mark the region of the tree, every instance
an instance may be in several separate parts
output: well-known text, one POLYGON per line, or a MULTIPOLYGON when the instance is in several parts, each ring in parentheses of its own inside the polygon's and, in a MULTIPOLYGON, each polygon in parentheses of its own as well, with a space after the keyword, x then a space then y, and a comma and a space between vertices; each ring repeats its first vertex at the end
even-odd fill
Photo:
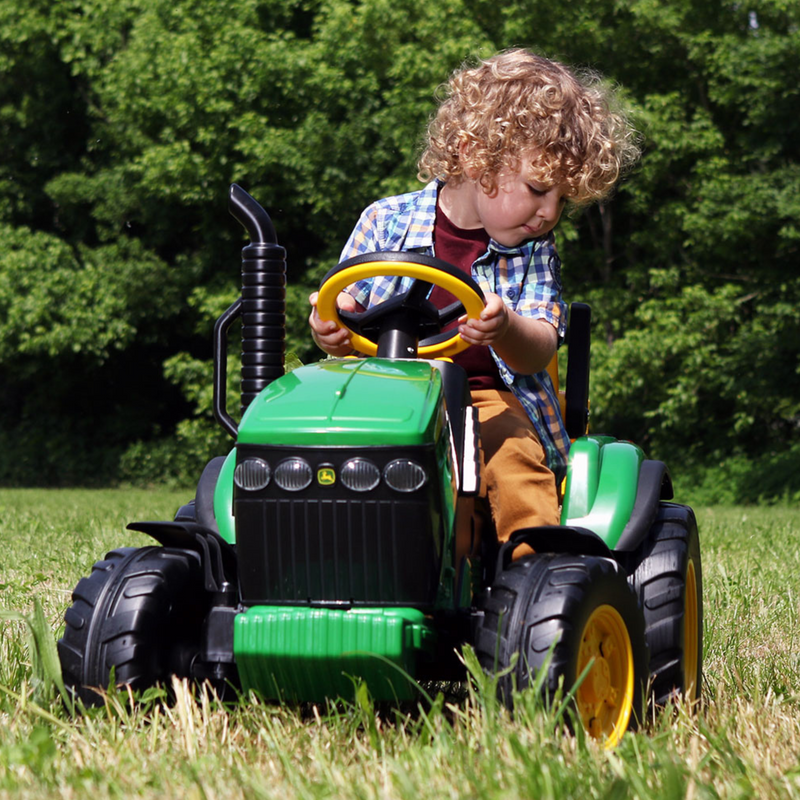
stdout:
POLYGON ((785 452, 798 427, 798 246, 800 215, 797 100, 800 41, 798 8, 781 0, 755 0, 746 6, 714 0, 582 0, 553 10, 541 0, 422 2, 414 0, 147 0, 36 0, 26 5, 0 0, 0 131, 7 155, 0 169, 0 393, 6 413, 0 423, 0 482, 68 482, 181 474, 187 481, 208 453, 228 446, 210 421, 208 382, 212 320, 235 298, 242 233, 225 212, 228 185, 237 180, 269 210, 289 257, 288 342, 303 359, 318 358, 306 332, 307 294, 335 259, 361 209, 374 198, 414 188, 416 158, 437 85, 464 60, 524 44, 620 83, 643 136, 644 158, 611 202, 564 219, 559 240, 568 297, 592 302, 595 322, 593 425, 643 442, 653 455, 700 464, 735 456, 746 461, 785 452))

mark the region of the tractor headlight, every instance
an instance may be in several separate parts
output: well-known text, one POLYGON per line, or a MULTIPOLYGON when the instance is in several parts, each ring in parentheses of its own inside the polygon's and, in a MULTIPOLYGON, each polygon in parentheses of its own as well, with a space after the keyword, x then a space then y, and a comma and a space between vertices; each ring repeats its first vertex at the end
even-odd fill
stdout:
POLYGON ((283 461, 275 468, 275 481, 278 486, 285 490, 294 492, 303 490, 311 484, 313 477, 312 467, 305 460, 295 457, 283 461))
POLYGON ((248 458, 239 463, 234 470, 234 482, 240 489, 248 491, 257 491, 263 489, 268 485, 271 475, 271 471, 269 465, 261 459, 257 458, 248 458))
POLYGON ((412 492, 421 488, 426 482, 427 476, 423 467, 419 464, 409 459, 396 459, 388 464, 384 470, 384 479, 391 488, 399 492, 412 492))
POLYGON ((355 458, 345 462, 342 467, 340 473, 340 477, 342 484, 353 491, 364 492, 374 489, 380 483, 380 469, 372 462, 363 458, 355 458))

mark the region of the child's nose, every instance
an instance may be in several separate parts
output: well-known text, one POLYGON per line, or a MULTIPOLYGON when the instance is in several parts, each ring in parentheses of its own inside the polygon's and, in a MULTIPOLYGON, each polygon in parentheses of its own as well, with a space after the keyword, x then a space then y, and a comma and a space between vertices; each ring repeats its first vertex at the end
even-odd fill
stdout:
POLYGON ((549 194, 542 198, 542 201, 537 212, 537 216, 550 223, 558 217, 559 205, 559 199, 555 195, 551 196, 549 194))

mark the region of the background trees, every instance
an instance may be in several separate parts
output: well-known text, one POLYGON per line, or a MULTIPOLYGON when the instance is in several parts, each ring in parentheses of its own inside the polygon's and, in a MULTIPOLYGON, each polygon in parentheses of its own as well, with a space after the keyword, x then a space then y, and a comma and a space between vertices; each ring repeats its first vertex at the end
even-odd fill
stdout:
POLYGON ((175 477, 189 481, 210 450, 228 446, 209 420, 210 332, 215 316, 235 297, 241 232, 225 210, 227 186, 237 180, 269 210, 289 255, 289 347, 305 360, 318 358, 305 331, 306 294, 335 259, 361 208, 376 197, 416 187, 414 163, 437 85, 465 59, 521 44, 572 64, 594 68, 624 86, 646 144, 643 162, 610 203, 566 219, 560 238, 567 295, 592 302, 596 331, 593 359, 593 427, 635 439, 683 475, 740 499, 800 491, 800 451, 795 444, 800 416, 798 245, 800 238, 800 27, 798 5, 777 0, 740 3, 700 0, 584 0, 554 8, 540 0, 421 2, 417 0, 33 0, 0 2, 0 338, 0 483, 60 483, 175 477))

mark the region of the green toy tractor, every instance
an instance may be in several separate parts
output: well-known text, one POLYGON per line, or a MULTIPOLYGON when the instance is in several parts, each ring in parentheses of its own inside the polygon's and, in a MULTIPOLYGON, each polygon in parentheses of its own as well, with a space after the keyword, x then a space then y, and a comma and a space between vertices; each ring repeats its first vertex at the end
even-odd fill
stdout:
POLYGON ((444 326, 464 313, 480 314, 482 291, 469 277, 437 258, 386 252, 356 257, 335 267, 320 284, 319 310, 349 328, 362 358, 328 359, 284 374, 285 250, 278 245, 270 218, 251 196, 234 184, 229 209, 252 239, 242 252, 242 295, 219 319, 215 328, 214 414, 236 442, 227 457, 213 458, 201 475, 195 496, 171 521, 130 523, 129 528, 152 536, 157 546, 113 549, 75 588, 59 650, 65 683, 87 704, 98 702, 110 679, 138 690, 176 676, 209 681, 221 692, 232 686, 293 703, 352 697, 356 680, 363 680, 376 701, 413 699, 421 682, 465 679, 459 648, 470 643, 486 671, 499 675, 499 691, 507 704, 544 669, 542 689, 549 696, 573 688, 574 718, 593 736, 614 745, 650 702, 661 706, 677 695, 699 700, 702 650, 702 579, 697 527, 692 509, 671 502, 671 483, 664 464, 647 459, 635 444, 587 433, 589 307, 572 305, 565 419, 573 443, 562 493, 562 525, 517 531, 506 544, 476 524, 475 504, 480 501, 480 434, 464 371, 446 358, 462 345, 444 326), (404 276, 411 289, 359 315, 336 310, 335 295, 349 283, 378 275, 404 276), (226 410, 227 332, 237 317, 242 325, 242 416, 238 425, 226 410), (426 299, 432 284, 451 290, 460 303, 438 312, 426 299), (525 542, 536 554, 513 560, 511 552, 525 542))

